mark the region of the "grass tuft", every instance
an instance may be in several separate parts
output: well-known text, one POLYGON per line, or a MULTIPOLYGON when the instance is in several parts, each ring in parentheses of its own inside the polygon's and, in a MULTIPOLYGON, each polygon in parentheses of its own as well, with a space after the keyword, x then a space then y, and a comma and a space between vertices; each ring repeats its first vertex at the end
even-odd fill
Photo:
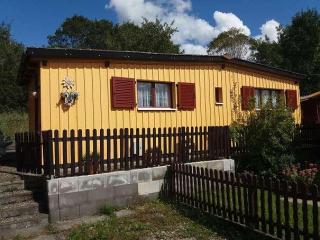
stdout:
POLYGON ((107 215, 109 216, 114 215, 115 209, 111 204, 107 203, 102 207, 100 209, 100 213, 105 214, 103 215, 107 215))

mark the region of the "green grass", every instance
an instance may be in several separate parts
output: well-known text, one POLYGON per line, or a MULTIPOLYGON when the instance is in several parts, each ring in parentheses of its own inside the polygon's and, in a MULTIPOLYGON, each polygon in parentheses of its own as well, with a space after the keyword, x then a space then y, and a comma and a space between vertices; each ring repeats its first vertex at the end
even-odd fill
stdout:
POLYGON ((237 227, 232 224, 226 224, 214 218, 209 218, 206 216, 193 211, 187 208, 159 201, 154 201, 134 206, 130 209, 134 210, 134 214, 124 217, 117 217, 113 215, 102 221, 97 222, 93 224, 88 224, 82 225, 74 229, 70 234, 67 239, 72 240, 85 240, 102 239, 125 240, 152 239, 173 239, 177 240, 182 239, 208 240, 237 239, 241 240, 248 239, 258 239, 256 234, 237 227))
POLYGON ((28 118, 28 114, 24 112, 9 112, 5 113, 0 113, 0 130, 6 137, 10 137, 12 141, 13 139, 14 141, 14 134, 17 132, 21 132, 28 131, 29 125, 28 118))
POLYGON ((100 211, 102 214, 110 216, 114 214, 115 210, 115 209, 111 204, 107 203, 102 207, 101 207, 100 211))
MULTIPOLYGON (((262 203, 261 198, 262 191, 258 188, 257 195, 257 201, 258 217, 260 218, 264 215, 266 222, 267 227, 269 220, 270 217, 268 209, 268 192, 264 190, 264 202, 262 203), (264 204, 265 209, 264 214, 262 211, 262 204, 264 204)), ((312 202, 308 201, 307 207, 308 227, 309 233, 313 233, 313 223, 312 202)), ((237 215, 240 213, 240 208, 238 198, 237 187, 235 187, 235 203, 233 203, 232 198, 232 189, 230 186, 229 192, 231 207, 232 211, 234 204, 236 209, 237 215)), ((274 223, 274 230, 276 233, 276 224, 277 220, 276 207, 276 195, 272 192, 272 219, 274 223)), ((298 210, 297 217, 298 215, 298 226, 301 231, 303 230, 303 220, 302 203, 298 202, 297 206, 298 210)), ((292 228, 294 227, 293 210, 293 204, 289 197, 288 207, 289 217, 289 224, 292 228)), ((285 225, 284 202, 283 197, 280 197, 280 218, 281 224, 285 225)), ((246 214, 245 213, 244 202, 244 190, 245 189, 241 188, 241 205, 242 215, 246 214)), ((224 206, 226 206, 226 214, 228 217, 227 204, 227 190, 224 186, 224 197, 225 199, 224 206)), ((219 198, 220 208, 222 205, 221 190, 220 188, 219 194, 219 198)), ((212 199, 206 199, 204 202, 211 204, 212 199)), ((319 217, 318 221, 320 224, 320 207, 318 207, 319 217)), ((216 199, 217 193, 214 193, 216 205, 217 203, 217 197, 216 199)), ((200 194, 196 195, 199 199, 200 194)), ((201 194, 201 199, 203 197, 201 194)))

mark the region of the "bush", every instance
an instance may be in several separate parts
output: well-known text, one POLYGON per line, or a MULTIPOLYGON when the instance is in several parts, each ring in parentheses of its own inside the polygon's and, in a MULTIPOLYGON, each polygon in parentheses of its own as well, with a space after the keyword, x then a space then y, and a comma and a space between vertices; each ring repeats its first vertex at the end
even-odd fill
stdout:
POLYGON ((282 175, 288 180, 294 182, 301 182, 307 184, 320 184, 320 166, 319 164, 315 164, 309 163, 304 167, 299 164, 294 164, 289 167, 288 167, 282 171, 282 175))
POLYGON ((23 132, 28 131, 29 127, 28 116, 28 114, 24 112, 3 112, 5 113, 0 113, 0 131, 3 132, 4 136, 6 137, 10 137, 11 140, 14 140, 14 134, 17 132, 23 132))
POLYGON ((101 207, 100 211, 102 214, 110 216, 114 214, 115 210, 113 206, 111 204, 107 203, 102 207, 101 207))
POLYGON ((292 115, 292 111, 286 109, 283 103, 278 104, 276 107, 272 107, 272 103, 270 101, 259 110, 254 110, 250 111, 244 116, 234 122, 231 126, 231 133, 234 139, 239 142, 245 139, 245 149, 247 150, 239 162, 237 167, 241 170, 251 171, 258 174, 271 175, 275 175, 280 173, 282 169, 286 168, 294 159, 292 148, 293 139, 295 128, 294 120, 292 115))

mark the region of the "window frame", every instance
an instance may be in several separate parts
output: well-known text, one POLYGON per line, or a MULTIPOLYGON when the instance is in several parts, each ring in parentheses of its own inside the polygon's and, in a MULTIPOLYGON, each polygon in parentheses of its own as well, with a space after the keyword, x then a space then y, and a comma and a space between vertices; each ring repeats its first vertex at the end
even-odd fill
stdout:
POLYGON ((137 85, 136 89, 137 93, 137 102, 138 110, 147 110, 145 111, 153 110, 172 111, 176 110, 175 106, 174 97, 174 83, 172 82, 158 81, 146 80, 141 79, 137 80, 137 85), (167 84, 170 88, 169 93, 170 91, 170 96, 169 100, 170 102, 170 106, 168 107, 164 107, 156 106, 156 84, 167 84), (151 106, 145 107, 140 107, 139 104, 139 97, 138 84, 141 83, 147 83, 151 84, 151 106))
POLYGON ((218 105, 223 105, 223 92, 222 87, 215 87, 214 89, 215 93, 214 91, 215 95, 215 104, 218 105))
MULTIPOLYGON (((279 98, 281 93, 281 89, 277 89, 261 88, 254 88, 254 94, 255 104, 255 108, 256 110, 260 110, 263 104, 264 104, 262 93, 263 91, 267 91, 269 92, 268 96, 271 100, 272 102, 272 92, 276 92, 277 99, 278 98, 279 98), (259 93, 259 105, 257 108, 256 103, 256 91, 260 92, 259 93)), ((278 100, 276 104, 280 103, 278 102, 278 100)))

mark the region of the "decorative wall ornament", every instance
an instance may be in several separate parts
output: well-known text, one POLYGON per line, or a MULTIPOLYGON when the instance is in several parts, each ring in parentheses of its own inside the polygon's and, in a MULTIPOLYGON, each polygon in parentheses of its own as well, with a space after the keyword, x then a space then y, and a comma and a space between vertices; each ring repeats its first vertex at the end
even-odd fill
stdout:
POLYGON ((64 77, 66 78, 62 80, 62 84, 63 90, 61 93, 61 99, 63 103, 66 107, 68 107, 72 106, 79 97, 79 93, 74 89, 74 81, 68 77, 64 77))

